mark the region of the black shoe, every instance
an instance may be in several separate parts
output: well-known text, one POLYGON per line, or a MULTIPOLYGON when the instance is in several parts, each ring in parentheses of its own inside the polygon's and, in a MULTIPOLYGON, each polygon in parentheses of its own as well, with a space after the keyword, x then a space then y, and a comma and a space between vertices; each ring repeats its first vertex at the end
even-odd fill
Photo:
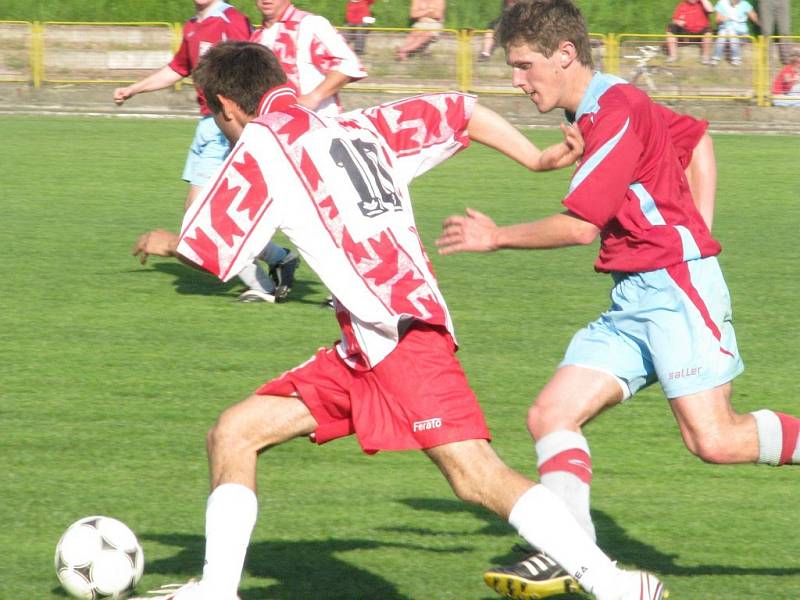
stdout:
POLYGON ((581 591, 580 587, 576 581, 554 561, 544 553, 535 551, 525 559, 511 566, 492 568, 484 573, 484 582, 502 596, 518 600, 537 600, 548 597, 581 591))
POLYGON ((297 268, 300 264, 300 259, 298 255, 288 250, 288 254, 280 262, 270 269, 269 273, 275 283, 276 287, 274 294, 276 303, 285 301, 292 288, 294 281, 294 275, 297 268))

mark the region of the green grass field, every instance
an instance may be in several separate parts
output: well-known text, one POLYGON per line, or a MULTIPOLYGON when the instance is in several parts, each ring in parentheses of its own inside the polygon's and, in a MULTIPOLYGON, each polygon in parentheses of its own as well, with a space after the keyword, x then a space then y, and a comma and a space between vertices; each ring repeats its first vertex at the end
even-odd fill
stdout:
MULTIPOLYGON (((157 226, 176 227, 186 188, 178 177, 194 125, 192 121, 2 116, 0 262, 0 478, 0 598, 19 600, 63 599, 52 566, 54 545, 68 524, 88 514, 106 514, 126 521, 140 536, 148 563, 139 591, 200 574, 203 560, 203 523, 207 484, 204 434, 221 409, 337 338, 333 314, 317 306, 326 293, 309 269, 301 268, 292 303, 276 306, 236 304, 237 289, 171 261, 156 259, 143 268, 128 254, 138 233, 157 226)), ((480 580, 485 566, 510 559, 516 538, 507 523, 455 500, 436 469, 418 452, 363 456, 352 439, 319 448, 299 439, 263 455, 259 465, 260 512, 241 590, 242 600, 426 600, 495 598, 480 580)), ((586 427, 595 462, 594 511, 601 545, 622 563, 662 574, 677 600, 796 600, 800 595, 800 548, 797 523, 798 472, 791 468, 704 465, 685 450, 660 389, 650 389, 586 427)), ((569 174, 532 175, 486 150, 473 147, 414 183, 417 221, 454 316, 462 348, 459 355, 485 409, 498 451, 511 465, 533 476, 536 462, 523 420, 531 397, 552 373, 572 333, 605 307, 609 280, 591 270, 595 248, 440 257, 432 249, 442 219, 469 204, 505 223, 539 217, 556 210, 569 174)), ((798 414, 800 389, 796 372, 800 205, 797 194, 798 137, 719 135, 714 138, 721 168, 716 233, 725 248, 721 259, 733 296, 739 345, 748 368, 735 384, 735 404, 742 412, 766 406, 798 414)), ((554 132, 535 132, 537 142, 553 142, 554 132)))

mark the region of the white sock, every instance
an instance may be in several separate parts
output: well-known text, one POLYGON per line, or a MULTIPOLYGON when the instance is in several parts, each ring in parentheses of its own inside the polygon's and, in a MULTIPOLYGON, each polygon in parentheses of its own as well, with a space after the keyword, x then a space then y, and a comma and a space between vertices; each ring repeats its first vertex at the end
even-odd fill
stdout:
POLYGON ((599 600, 615 597, 612 590, 617 590, 624 572, 616 568, 615 563, 599 549, 580 526, 560 499, 543 485, 534 485, 519 498, 512 509, 509 521, 526 541, 550 556, 578 581, 583 588, 595 594, 599 600))
POLYGON ((559 430, 544 436, 535 445, 540 482, 557 495, 568 507, 577 521, 592 540, 596 540, 596 535, 590 512, 591 457, 587 440, 579 433, 566 430, 559 430))
POLYGON ((253 491, 244 485, 236 484, 222 484, 213 490, 208 499, 206 513, 206 541, 205 564, 203 572, 202 587, 207 590, 212 597, 221 599, 235 598, 242 573, 246 553, 257 515, 257 498, 253 491))

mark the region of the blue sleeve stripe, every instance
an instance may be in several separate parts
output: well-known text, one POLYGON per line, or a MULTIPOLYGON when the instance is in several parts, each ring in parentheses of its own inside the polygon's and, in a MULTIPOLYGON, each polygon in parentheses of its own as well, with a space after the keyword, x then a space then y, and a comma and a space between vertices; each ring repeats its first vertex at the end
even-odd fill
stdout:
POLYGON ((584 162, 576 172, 570 185, 569 191, 570 193, 582 183, 607 156, 616 146, 627 130, 631 119, 627 118, 620 131, 595 152, 588 160, 584 162))

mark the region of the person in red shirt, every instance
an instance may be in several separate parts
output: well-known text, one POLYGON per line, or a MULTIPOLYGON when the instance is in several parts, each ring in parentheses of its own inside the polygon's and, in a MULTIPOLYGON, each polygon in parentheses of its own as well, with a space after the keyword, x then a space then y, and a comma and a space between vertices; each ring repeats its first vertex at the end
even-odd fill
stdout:
MULTIPOLYGON (((155 91, 171 87, 184 78, 190 76, 204 53, 221 40, 246 40, 250 38, 252 28, 247 17, 230 5, 220 0, 194 0, 196 14, 184 24, 181 45, 171 61, 167 65, 129 86, 115 89, 113 96, 114 102, 119 106, 137 94, 155 91)), ((185 207, 190 205, 212 173, 219 167, 228 149, 227 141, 215 125, 201 90, 197 89, 196 96, 201 116, 195 137, 183 175, 189 186, 185 207)))
MULTIPOLYGON (((563 201, 565 210, 534 222, 499 227, 486 215, 473 210, 446 219, 438 244, 441 253, 494 251, 503 248, 547 249, 601 242, 594 270, 611 275, 611 306, 593 322, 575 334, 558 369, 537 396, 528 414, 527 426, 536 443, 540 479, 569 505, 588 533, 594 534, 589 507, 593 460, 581 428, 595 416, 656 382, 662 386, 688 450, 709 464, 756 463, 774 465, 800 465, 800 418, 768 409, 739 414, 731 404, 732 381, 744 368, 736 343, 729 292, 716 257, 721 248, 692 197, 684 171, 691 141, 702 132, 692 121, 665 118, 664 109, 624 80, 594 71, 588 31, 580 11, 568 0, 540 0, 518 3, 503 18, 497 30, 513 72, 513 84, 527 94, 541 113, 561 108, 571 114, 585 139, 585 152, 563 201)), ((501 594, 531 579, 544 560, 538 555, 517 565, 490 570, 485 577, 501 594)))
POLYGON ((356 54, 360 56, 364 54, 365 50, 366 38, 368 32, 366 29, 376 21, 371 13, 371 6, 376 0, 347 0, 345 10, 345 23, 348 28, 355 28, 343 31, 344 37, 352 46, 356 54))
POLYGON ((715 11, 709 0, 682 0, 676 7, 673 13, 671 21, 667 27, 667 42, 668 62, 673 62, 677 60, 677 49, 679 40, 685 43, 696 43, 697 39, 675 36, 702 35, 701 46, 701 64, 710 64, 711 40, 711 31, 709 15, 715 11))
POLYGON ((789 62, 776 76, 773 82, 771 90, 773 95, 780 96, 793 96, 796 98, 788 99, 776 99, 772 102, 777 106, 800 106, 800 49, 793 49, 789 55, 789 62))

